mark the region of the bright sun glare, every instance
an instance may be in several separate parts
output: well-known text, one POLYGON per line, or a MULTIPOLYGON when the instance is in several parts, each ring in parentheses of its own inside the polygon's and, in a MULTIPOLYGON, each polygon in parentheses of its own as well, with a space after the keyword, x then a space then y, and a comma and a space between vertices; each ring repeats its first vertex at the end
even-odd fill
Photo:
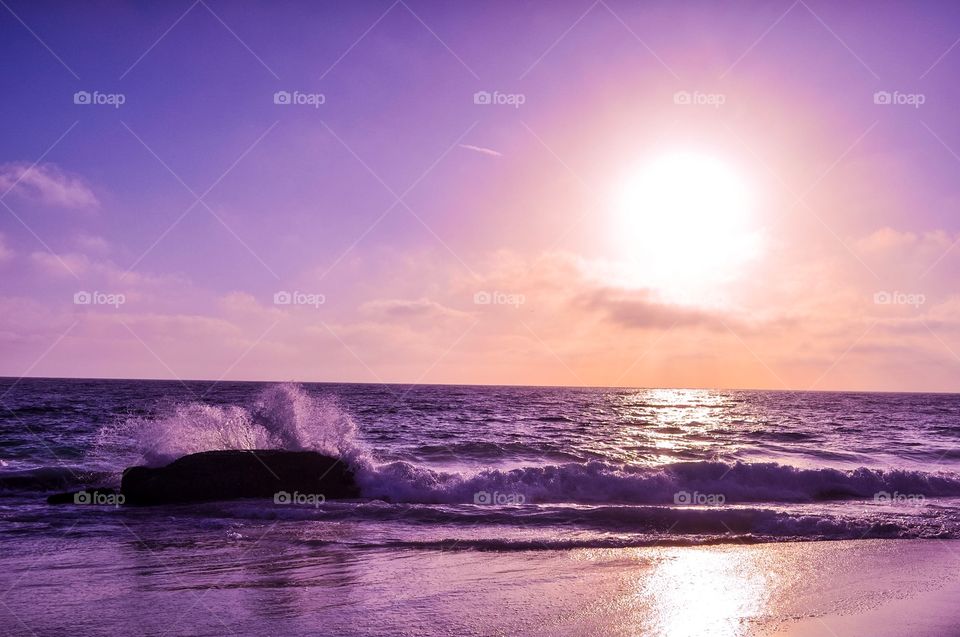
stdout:
POLYGON ((622 188, 619 204, 620 232, 636 282, 657 287, 667 296, 682 297, 700 293, 709 286, 733 277, 744 262, 756 254, 759 248, 759 236, 755 226, 753 194, 743 177, 730 165, 712 156, 689 152, 676 152, 658 157, 630 172, 622 188))

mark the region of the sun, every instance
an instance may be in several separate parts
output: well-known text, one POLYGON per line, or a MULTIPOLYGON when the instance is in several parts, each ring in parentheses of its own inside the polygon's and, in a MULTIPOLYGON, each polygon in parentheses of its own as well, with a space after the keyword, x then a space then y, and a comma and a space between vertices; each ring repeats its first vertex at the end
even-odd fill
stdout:
POLYGON ((658 288, 666 296, 677 298, 701 294, 704 290, 735 277, 747 261, 756 256, 760 246, 754 208, 755 198, 748 182, 732 164, 712 155, 684 151, 664 154, 631 169, 622 181, 617 203, 617 234, 633 277, 638 283, 658 288))

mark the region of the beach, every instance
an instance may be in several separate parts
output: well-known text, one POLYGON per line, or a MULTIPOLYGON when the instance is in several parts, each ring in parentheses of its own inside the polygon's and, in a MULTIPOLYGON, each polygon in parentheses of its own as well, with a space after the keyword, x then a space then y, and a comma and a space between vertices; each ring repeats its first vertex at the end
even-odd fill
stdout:
POLYGON ((960 616, 955 609, 960 559, 960 476, 952 449, 960 398, 953 395, 900 395, 701 390, 469 387, 267 383, 191 383, 37 380, 17 381, 8 398, 13 416, 0 422, 7 450, 0 467, 0 616, 7 635, 589 635, 852 636, 960 634, 960 616), (158 467, 185 456, 216 449, 314 450, 337 458, 352 491, 137 506, 107 496, 47 504, 52 493, 118 486, 125 466, 158 467))
POLYGON ((137 525, 132 522, 129 536, 112 541, 77 535, 51 545, 49 553, 19 556, 8 564, 0 581, 9 591, 0 610, 6 634, 163 635, 518 635, 813 636, 868 637, 906 635, 921 637, 960 634, 960 611, 956 606, 960 541, 845 541, 687 547, 512 552, 351 550, 318 544, 279 547, 267 534, 194 542, 135 537, 137 525))

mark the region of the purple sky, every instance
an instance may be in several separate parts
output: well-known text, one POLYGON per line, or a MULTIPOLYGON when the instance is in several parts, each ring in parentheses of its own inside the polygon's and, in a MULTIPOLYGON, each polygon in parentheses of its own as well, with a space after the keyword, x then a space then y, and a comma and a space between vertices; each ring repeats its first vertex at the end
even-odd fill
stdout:
MULTIPOLYGON (((642 3, 223 3, 87 3, 11 1, 0 8, 3 98, 0 102, 0 375, 19 375, 815 388, 954 390, 960 385, 960 291, 957 284, 960 223, 960 86, 960 8, 941 3, 642 3), (686 240, 646 222, 623 224, 615 194, 643 179, 645 165, 678 152, 707 156, 744 179, 754 204, 746 232, 761 246, 736 267, 695 246, 736 239, 740 235, 696 236, 708 224, 691 222, 686 240), (323 104, 275 104, 278 90, 323 104), (76 92, 84 92, 122 105, 73 103, 76 92), (508 104, 475 104, 476 92, 487 91, 508 104), (273 302, 282 291, 302 292, 290 306, 273 302), (91 305, 73 302, 81 291, 102 293, 91 305)), ((704 188, 703 175, 691 169, 682 188, 704 188)))

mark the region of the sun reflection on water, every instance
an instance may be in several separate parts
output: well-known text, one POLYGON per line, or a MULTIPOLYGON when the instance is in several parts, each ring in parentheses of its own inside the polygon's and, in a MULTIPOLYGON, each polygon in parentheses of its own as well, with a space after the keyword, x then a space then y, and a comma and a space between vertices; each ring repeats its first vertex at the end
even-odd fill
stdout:
POLYGON ((620 421, 619 431, 607 443, 612 454, 623 456, 625 461, 638 464, 657 465, 684 460, 693 460, 714 456, 719 442, 724 439, 723 452, 728 453, 736 452, 736 446, 731 444, 729 438, 717 436, 716 431, 730 426, 725 408, 729 406, 731 398, 728 393, 696 389, 643 389, 619 397, 618 414, 620 421))
POLYGON ((762 618, 771 586, 770 574, 755 561, 741 559, 740 551, 714 548, 696 549, 685 548, 668 550, 650 574, 640 582, 637 595, 650 605, 650 616, 655 625, 655 634, 671 637, 740 637, 757 627, 751 623, 762 618))

